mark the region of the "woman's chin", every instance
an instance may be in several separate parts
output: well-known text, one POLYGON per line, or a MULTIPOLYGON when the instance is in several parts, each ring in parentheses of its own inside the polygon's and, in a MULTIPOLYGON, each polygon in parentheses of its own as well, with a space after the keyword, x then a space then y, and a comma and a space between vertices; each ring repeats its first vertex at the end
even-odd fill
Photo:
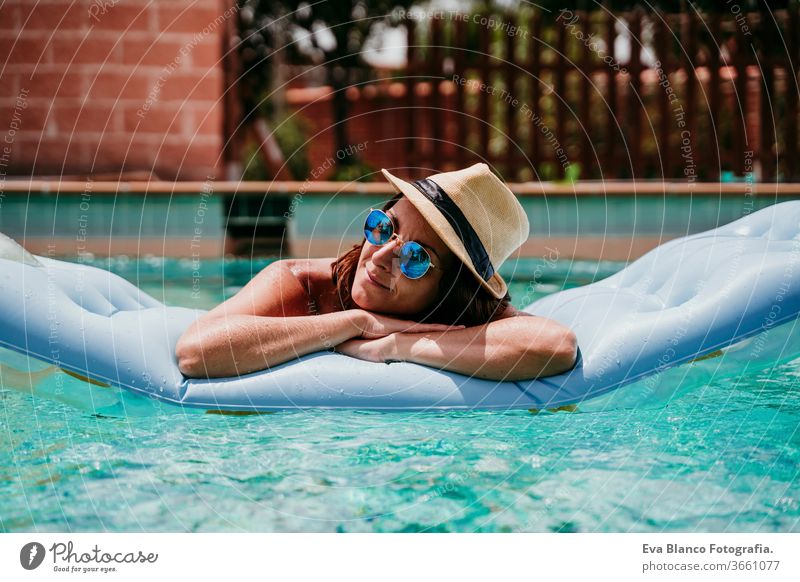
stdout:
POLYGON ((351 290, 351 296, 353 301, 359 308, 371 311, 375 311, 378 304, 362 286, 356 284, 351 290))
POLYGON ((351 296, 355 305, 362 309, 378 313, 392 314, 398 310, 393 309, 393 304, 389 301, 386 293, 382 293, 380 289, 368 289, 367 285, 361 286, 357 282, 351 290, 351 296))

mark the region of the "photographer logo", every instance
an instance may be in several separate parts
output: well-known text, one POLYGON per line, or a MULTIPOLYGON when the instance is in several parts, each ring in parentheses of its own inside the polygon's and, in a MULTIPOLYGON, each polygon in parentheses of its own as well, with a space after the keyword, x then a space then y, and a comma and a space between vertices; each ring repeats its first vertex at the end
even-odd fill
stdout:
POLYGON ((40 566, 45 557, 45 549, 43 545, 37 542, 30 542, 23 546, 20 552, 20 562, 23 568, 27 570, 33 570, 40 566))

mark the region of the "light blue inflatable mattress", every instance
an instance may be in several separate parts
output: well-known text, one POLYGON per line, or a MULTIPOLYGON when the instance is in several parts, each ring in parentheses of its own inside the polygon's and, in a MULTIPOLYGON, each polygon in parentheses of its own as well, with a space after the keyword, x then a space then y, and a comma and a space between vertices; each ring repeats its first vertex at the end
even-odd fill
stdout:
POLYGON ((166 306, 120 277, 99 268, 29 255, 7 238, 0 251, 0 346, 57 366, 72 373, 175 405, 226 411, 267 411, 309 408, 339 408, 379 410, 506 409, 546 409, 586 402, 689 361, 715 354, 756 335, 782 328, 777 353, 781 359, 798 354, 794 331, 800 308, 800 205, 800 201, 774 205, 720 228, 665 243, 613 276, 590 285, 550 295, 524 308, 526 312, 554 319, 572 328, 578 337, 580 357, 575 369, 558 376, 531 381, 497 382, 468 377, 411 363, 373 363, 330 352, 313 353, 267 370, 227 379, 189 379, 180 374, 174 353, 177 340, 202 311, 166 306))

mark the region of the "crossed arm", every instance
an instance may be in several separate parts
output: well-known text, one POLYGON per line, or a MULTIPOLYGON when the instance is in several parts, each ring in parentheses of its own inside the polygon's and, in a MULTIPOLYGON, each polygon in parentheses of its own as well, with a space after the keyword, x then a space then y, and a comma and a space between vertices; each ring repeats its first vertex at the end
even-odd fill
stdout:
POLYGON ((332 347, 338 352, 361 359, 378 362, 413 362, 484 379, 506 381, 529 379, 561 373, 571 368, 576 360, 576 339, 570 330, 551 320, 525 315, 508 317, 477 326, 419 333, 395 332, 373 339, 361 338, 363 325, 356 310, 320 316, 296 317, 264 317, 248 315, 235 315, 198 321, 178 344, 177 355, 181 371, 188 376, 205 377, 233 376, 271 367, 308 353, 332 347))
POLYGON ((357 309, 311 316, 301 314, 307 310, 306 293, 291 270, 292 262, 282 261, 266 268, 238 294, 199 319, 181 337, 176 348, 177 363, 184 375, 198 377, 229 377, 269 368, 309 353, 333 347, 336 351, 358 358, 378 362, 408 361, 484 379, 512 381, 557 374, 574 366, 576 355, 576 338, 569 329, 552 320, 533 316, 510 307, 496 319, 486 324, 465 328, 407 322, 357 309), (294 297, 297 301, 286 303, 283 297, 294 297))
POLYGON ((439 332, 417 333, 394 333, 378 339, 351 339, 335 347, 336 351, 362 359, 379 362, 405 361, 418 363, 483 379, 509 381, 529 379, 557 374, 568 370, 575 364, 577 351, 576 338, 570 330, 556 322, 517 311, 512 308, 509 316, 482 325, 439 332))

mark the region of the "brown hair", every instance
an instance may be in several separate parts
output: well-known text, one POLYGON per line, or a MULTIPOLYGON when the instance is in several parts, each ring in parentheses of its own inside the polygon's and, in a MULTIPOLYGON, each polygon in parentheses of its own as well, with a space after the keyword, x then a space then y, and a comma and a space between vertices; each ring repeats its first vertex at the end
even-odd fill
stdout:
MULTIPOLYGON (((438 295, 430 308, 409 318, 414 320, 455 325, 461 324, 471 326, 484 324, 503 312, 510 303, 510 297, 508 293, 501 299, 496 298, 481 286, 474 276, 460 260, 456 260, 454 266, 445 271, 440 282, 438 295)), ((358 307, 352 300, 351 290, 361 252, 365 241, 362 241, 331 263, 332 280, 344 310, 358 307)), ((385 211, 392 207, 404 194, 398 193, 381 208, 385 211)))

